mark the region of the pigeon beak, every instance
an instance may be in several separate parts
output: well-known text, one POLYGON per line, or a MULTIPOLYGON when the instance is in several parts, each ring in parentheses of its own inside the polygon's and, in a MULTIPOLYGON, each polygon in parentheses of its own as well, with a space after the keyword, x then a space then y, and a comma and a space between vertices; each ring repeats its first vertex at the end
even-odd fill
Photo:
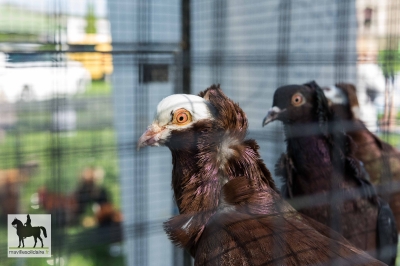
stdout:
POLYGON ((287 110, 285 109, 281 110, 279 107, 275 106, 271 108, 270 108, 266 116, 263 120, 262 125, 263 127, 269 123, 277 119, 280 113, 281 113, 287 110))
POLYGON ((137 151, 139 151, 141 147, 150 146, 159 146, 159 140, 161 139, 161 135, 163 134, 166 129, 165 127, 161 127, 155 124, 152 124, 142 135, 139 139, 137 143, 137 151))

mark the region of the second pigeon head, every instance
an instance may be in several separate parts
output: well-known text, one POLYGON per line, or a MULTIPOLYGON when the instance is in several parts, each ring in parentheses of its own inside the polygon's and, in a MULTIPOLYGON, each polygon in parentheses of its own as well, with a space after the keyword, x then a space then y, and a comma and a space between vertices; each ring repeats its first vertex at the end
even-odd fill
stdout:
POLYGON ((305 125, 318 123, 324 133, 326 133, 327 122, 331 119, 331 112, 328 105, 328 102, 322 90, 315 81, 314 81, 301 85, 288 85, 280 87, 274 92, 273 106, 269 109, 268 113, 261 124, 264 126, 273 121, 277 120, 282 121, 284 125, 305 125))

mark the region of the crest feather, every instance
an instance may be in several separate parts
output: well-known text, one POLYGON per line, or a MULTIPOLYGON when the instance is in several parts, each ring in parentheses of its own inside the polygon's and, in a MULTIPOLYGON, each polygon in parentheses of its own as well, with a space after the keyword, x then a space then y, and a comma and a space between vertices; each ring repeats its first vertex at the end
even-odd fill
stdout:
POLYGON ((227 131, 231 134, 236 134, 239 139, 243 139, 245 137, 248 126, 247 118, 244 112, 237 103, 235 103, 223 93, 219 85, 213 85, 204 91, 199 93, 199 96, 210 102, 211 105, 215 108, 216 112, 215 116, 219 123, 222 128, 227 131))
POLYGON ((309 87, 315 91, 315 97, 316 105, 315 110, 317 114, 319 126, 322 132, 325 136, 328 136, 329 132, 328 126, 328 122, 332 120, 332 114, 328 104, 328 102, 323 91, 320 87, 315 81, 311 81, 302 85, 309 87))

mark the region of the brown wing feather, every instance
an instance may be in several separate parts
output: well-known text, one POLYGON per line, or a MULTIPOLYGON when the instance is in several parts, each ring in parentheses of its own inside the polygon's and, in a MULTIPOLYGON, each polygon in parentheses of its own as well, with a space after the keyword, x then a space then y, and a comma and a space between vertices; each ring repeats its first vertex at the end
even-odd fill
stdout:
POLYGON ((293 198, 293 174, 295 170, 292 159, 285 153, 282 153, 281 157, 280 157, 275 165, 275 175, 278 176, 282 177, 282 181, 283 185, 281 189, 281 193, 283 197, 288 198, 293 198))
POLYGON ((196 265, 319 265, 324 264, 328 265, 333 262, 337 262, 337 265, 384 265, 363 252, 351 246, 327 238, 293 214, 254 216, 234 211, 226 213, 218 213, 208 225, 202 236, 195 258, 196 265))
MULTIPOLYGON (((396 223, 400 225, 400 193, 398 188, 400 184, 400 152, 394 147, 380 139, 366 128, 360 120, 354 122, 360 130, 353 131, 348 133, 353 139, 357 146, 355 157, 363 162, 364 166, 370 177, 371 182, 376 185, 382 185, 384 189, 379 193, 384 199, 388 201, 396 219, 396 223), (395 191, 389 191, 389 189, 393 189, 395 191)), ((397 229, 400 230, 400 226, 397 229)))
POLYGON ((384 265, 363 252, 353 247, 341 236, 323 225, 301 215, 293 210, 287 203, 283 202, 275 192, 270 189, 263 189, 253 185, 251 180, 243 178, 236 178, 225 185, 223 189, 226 204, 209 220, 198 245, 195 257, 196 265, 322 265, 334 262, 340 265, 384 265))
MULTIPOLYGON (((381 189, 379 193, 382 198, 389 202, 398 226, 400 223, 400 191, 399 187, 400 183, 400 152, 394 147, 378 138, 376 135, 369 131, 361 120, 357 119, 352 110, 353 107, 359 107, 356 91, 356 87, 348 83, 339 83, 335 86, 339 88, 348 96, 348 104, 344 105, 339 104, 335 104, 331 107, 334 111, 339 119, 346 125, 346 131, 352 138, 356 144, 355 157, 359 160, 363 162, 365 169, 368 173, 371 182, 376 185, 382 185, 381 189)), ((400 226, 397 227, 400 231, 400 226)))

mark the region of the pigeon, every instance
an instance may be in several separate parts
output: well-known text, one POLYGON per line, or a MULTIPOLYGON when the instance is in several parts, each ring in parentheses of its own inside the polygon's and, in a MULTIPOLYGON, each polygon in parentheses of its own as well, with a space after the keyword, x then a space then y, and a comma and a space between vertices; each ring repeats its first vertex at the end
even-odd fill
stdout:
POLYGON ((316 82, 313 81, 302 85, 287 85, 279 88, 274 92, 273 105, 263 121, 263 126, 277 119, 283 123, 286 137, 287 150, 277 162, 275 172, 277 176, 282 176, 284 184, 282 192, 286 198, 297 199, 292 201, 298 211, 330 227, 344 236, 351 243, 358 248, 366 251, 376 258, 388 264, 393 265, 397 254, 397 233, 396 225, 393 215, 386 202, 377 196, 374 188, 365 175, 361 164, 354 156, 355 145, 350 137, 345 134, 340 124, 334 122, 333 115, 323 92, 316 82), (306 204, 299 204, 301 197, 306 197, 306 204))
POLYGON ((357 147, 354 156, 362 162, 369 176, 371 183, 382 188, 379 191, 380 196, 388 201, 395 217, 398 226, 400 223, 400 153, 396 148, 385 142, 369 131, 359 117, 359 104, 356 92, 356 87, 349 83, 339 83, 333 86, 322 88, 326 97, 328 98, 331 108, 334 113, 336 119, 345 125, 345 131, 353 140, 357 147))
POLYGON ((197 95, 174 94, 165 98, 158 104, 153 122, 138 140, 138 149, 148 146, 165 146, 170 149, 172 156, 172 186, 175 198, 180 214, 165 222, 164 229, 172 242, 183 248, 193 256, 196 265, 326 265, 334 263, 341 265, 385 265, 353 246, 340 235, 327 227, 297 212, 281 198, 270 173, 258 153, 259 147, 255 140, 246 139, 248 124, 246 116, 242 109, 225 95, 219 86, 214 85, 197 95))

